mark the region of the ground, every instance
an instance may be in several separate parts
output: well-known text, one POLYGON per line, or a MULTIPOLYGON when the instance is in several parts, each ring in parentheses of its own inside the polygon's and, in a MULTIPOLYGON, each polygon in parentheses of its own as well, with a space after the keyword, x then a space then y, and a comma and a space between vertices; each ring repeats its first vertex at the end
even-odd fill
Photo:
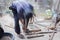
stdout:
MULTIPOLYGON (((37 37, 37 38, 31 38, 31 39, 27 39, 27 38, 26 39, 20 39, 17 35, 14 30, 14 20, 13 17, 11 17, 10 15, 4 15, 3 17, 0 17, 0 23, 1 23, 2 27, 4 29, 5 32, 9 32, 9 33, 12 33, 14 35, 15 40, 49 40, 49 39, 52 39, 49 37, 49 35, 53 35, 53 33, 48 33, 48 34, 36 34, 36 35, 45 35, 41 37, 37 37)), ((47 32, 48 31, 48 27, 50 27, 50 25, 52 23, 52 20, 44 20, 42 17, 36 17, 35 20, 33 24, 29 24, 29 27, 28 27, 29 29, 42 29, 42 31, 41 32, 47 32)), ((60 26, 57 26, 57 29, 58 30, 57 33, 55 33, 54 37, 53 37, 53 40, 60 40, 60 26)), ((1 40, 8 40, 8 39, 1 39, 1 40)), ((22 27, 21 27, 21 30, 22 30, 22 27)), ((52 30, 49 30, 49 31, 52 31, 52 30)), ((25 35, 26 37, 27 35, 25 35)), ((22 24, 20 23, 20 24, 22 24)), ((22 25, 21 25, 22 26, 22 25)), ((24 33, 23 34, 24 34, 24 33)), ((5 37, 4 37, 5 38, 5 37)), ((7 38, 7 37, 6 37, 7 38)))

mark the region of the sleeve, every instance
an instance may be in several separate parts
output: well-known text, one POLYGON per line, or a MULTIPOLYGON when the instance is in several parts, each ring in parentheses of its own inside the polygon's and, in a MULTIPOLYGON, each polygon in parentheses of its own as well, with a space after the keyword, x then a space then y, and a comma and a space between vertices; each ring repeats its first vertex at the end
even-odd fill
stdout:
POLYGON ((36 16, 36 14, 34 12, 34 7, 30 4, 29 3, 31 10, 32 8, 33 15, 36 16))

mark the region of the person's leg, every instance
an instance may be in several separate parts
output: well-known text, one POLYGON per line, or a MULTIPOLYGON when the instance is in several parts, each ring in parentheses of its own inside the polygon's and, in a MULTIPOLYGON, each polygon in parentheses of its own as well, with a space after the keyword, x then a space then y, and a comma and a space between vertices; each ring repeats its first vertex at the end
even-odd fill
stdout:
POLYGON ((60 20, 57 16, 57 19, 56 17, 55 28, 57 24, 58 24, 60 20))
POLYGON ((29 18, 25 18, 23 24, 23 31, 26 32, 28 28, 28 26, 29 18))
POLYGON ((31 13, 27 13, 29 14, 25 15, 26 17, 24 19, 23 28, 24 32, 28 33, 29 32, 28 27, 29 19, 33 17, 33 14, 31 13))
POLYGON ((33 17, 29 19, 29 23, 33 24, 34 20, 34 17, 33 17))
POLYGON ((24 20, 22 19, 20 19, 20 21, 23 25, 24 24, 24 20))
POLYGON ((15 32, 18 34, 20 34, 20 28, 19 23, 19 19, 15 17, 14 20, 15 18, 15 32))
POLYGON ((15 32, 18 34, 20 34, 20 31, 19 20, 17 13, 17 11, 12 11, 14 16, 15 26, 15 32))

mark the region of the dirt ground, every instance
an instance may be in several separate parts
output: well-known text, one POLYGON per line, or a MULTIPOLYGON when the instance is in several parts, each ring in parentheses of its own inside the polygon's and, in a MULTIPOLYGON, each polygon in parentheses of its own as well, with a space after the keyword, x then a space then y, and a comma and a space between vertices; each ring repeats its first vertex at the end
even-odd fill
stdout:
MULTIPOLYGON (((51 35, 52 37, 53 33, 43 34, 34 34, 37 35, 43 35, 45 36, 33 38, 29 39, 25 38, 27 39, 20 39, 17 35, 14 30, 14 20, 10 15, 6 15, 2 17, 0 17, 0 22, 2 26, 2 27, 6 33, 7 32, 14 34, 13 35, 15 40, 47 40, 52 39, 48 36, 51 35)), ((33 24, 29 24, 28 27, 28 28, 32 30, 33 29, 41 29, 41 32, 48 32, 48 28, 49 27, 50 27, 51 22, 52 24, 52 20, 44 20, 44 18, 40 17, 36 17, 33 24)), ((60 26, 57 25, 57 34, 56 32, 53 38, 53 40, 60 40, 60 26)), ((7 40, 10 39, 8 40, 12 40, 8 37, 4 37, 4 38, 0 40, 7 40), (9 38, 7 39, 5 38, 9 38)), ((22 26, 20 22, 21 29, 22 31, 22 26)), ((51 30, 49 30, 49 31, 53 31, 51 30)), ((27 36, 26 34, 25 36, 27 36)), ((51 26, 52 26, 52 25, 51 24, 51 26)), ((23 32, 23 34, 24 34, 24 33, 23 32)))

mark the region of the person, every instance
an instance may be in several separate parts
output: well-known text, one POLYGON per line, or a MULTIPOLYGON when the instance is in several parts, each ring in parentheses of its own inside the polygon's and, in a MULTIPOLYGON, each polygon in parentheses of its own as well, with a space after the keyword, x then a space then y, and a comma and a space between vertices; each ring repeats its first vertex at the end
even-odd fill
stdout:
MULTIPOLYGON (((12 40, 14 40, 14 38, 12 34, 10 33, 8 33, 4 32, 4 30, 1 26, 0 24, 0 40, 4 39, 5 40, 4 37, 10 37, 12 40)), ((9 38, 5 38, 7 39, 9 38)))
POLYGON ((14 16, 15 26, 15 31, 19 36, 21 33, 21 32, 19 24, 19 19, 23 25, 23 30, 25 33, 29 33, 31 31, 28 29, 28 25, 29 19, 33 17, 34 14, 35 16, 34 11, 34 9, 32 5, 26 1, 22 0, 15 0, 17 1, 13 1, 12 5, 8 8, 11 10, 12 10, 14 16))
POLYGON ((4 31, 0 26, 0 39, 3 37, 4 31))

